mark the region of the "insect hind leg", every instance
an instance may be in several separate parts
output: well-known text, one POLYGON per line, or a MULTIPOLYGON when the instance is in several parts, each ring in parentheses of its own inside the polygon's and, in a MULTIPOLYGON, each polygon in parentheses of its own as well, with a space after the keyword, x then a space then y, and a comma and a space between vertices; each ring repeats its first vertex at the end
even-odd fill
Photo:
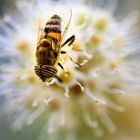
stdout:
POLYGON ((67 43, 69 47, 75 40, 75 35, 73 35, 65 41, 61 46, 62 47, 64 47, 67 43))

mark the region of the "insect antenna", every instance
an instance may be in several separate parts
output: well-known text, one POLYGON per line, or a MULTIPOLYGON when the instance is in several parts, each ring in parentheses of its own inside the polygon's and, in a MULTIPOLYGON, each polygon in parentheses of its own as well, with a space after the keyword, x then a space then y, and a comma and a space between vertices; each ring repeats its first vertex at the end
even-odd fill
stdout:
POLYGON ((61 46, 62 47, 66 45, 68 42, 68 46, 69 46, 73 43, 75 39, 75 35, 73 35, 65 41, 61 46))

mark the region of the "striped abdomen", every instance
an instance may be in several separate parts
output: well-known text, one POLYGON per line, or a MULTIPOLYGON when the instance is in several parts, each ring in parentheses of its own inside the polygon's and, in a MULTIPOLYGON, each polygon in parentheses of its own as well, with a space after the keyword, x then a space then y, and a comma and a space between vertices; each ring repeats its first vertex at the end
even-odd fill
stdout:
POLYGON ((57 69, 53 66, 48 65, 44 65, 42 66, 38 65, 34 67, 35 72, 38 77, 40 77, 40 79, 44 82, 47 80, 45 79, 49 79, 54 78, 57 73, 57 69))

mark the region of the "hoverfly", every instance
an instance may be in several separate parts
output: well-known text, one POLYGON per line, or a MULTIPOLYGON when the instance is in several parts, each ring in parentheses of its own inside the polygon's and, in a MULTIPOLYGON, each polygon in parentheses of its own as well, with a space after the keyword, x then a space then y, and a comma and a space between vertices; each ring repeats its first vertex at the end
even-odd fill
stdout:
POLYGON ((57 61, 61 53, 67 53, 63 51, 61 51, 61 48, 67 44, 69 46, 73 43, 75 39, 75 35, 73 35, 65 41, 63 41, 64 39, 64 37, 67 31, 71 20, 72 12, 70 9, 70 15, 69 20, 62 34, 62 24, 61 18, 58 14, 54 14, 46 23, 44 28, 38 36, 38 39, 36 51, 36 60, 37 64, 34 68, 36 75, 44 82, 50 82, 53 78, 57 78, 60 82, 61 80, 57 75, 57 71, 58 71, 56 67, 57 65, 62 69, 64 69, 61 63, 57 61))

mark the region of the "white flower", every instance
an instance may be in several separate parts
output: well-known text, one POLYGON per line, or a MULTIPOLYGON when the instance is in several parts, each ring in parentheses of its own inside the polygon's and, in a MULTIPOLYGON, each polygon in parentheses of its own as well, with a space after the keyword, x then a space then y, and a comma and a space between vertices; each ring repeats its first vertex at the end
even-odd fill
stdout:
MULTIPOLYGON (((38 3, 22 1, 16 1, 17 7, 20 12, 15 11, 16 17, 11 16, 13 13, 5 15, 3 19, 1 19, 0 38, 0 55, 1 61, 0 63, 1 83, 0 87, 1 93, 6 98, 5 107, 12 121, 14 120, 14 126, 18 131, 25 125, 31 126, 37 118, 43 115, 47 116, 44 123, 39 139, 44 139, 46 136, 50 139, 56 139, 63 130, 66 134, 66 138, 71 139, 76 139, 77 130, 82 127, 80 123, 87 126, 93 130, 95 135, 101 136, 103 133, 102 124, 112 133, 117 129, 109 117, 108 112, 111 109, 118 111, 123 111, 123 107, 115 103, 114 98, 117 100, 117 94, 133 94, 139 91, 140 78, 139 77, 139 68, 140 66, 138 62, 139 54, 139 46, 138 35, 135 26, 137 22, 137 18, 135 14, 131 14, 122 21, 117 21, 109 11, 95 7, 90 8, 90 7, 78 4, 78 5, 71 4, 72 12, 72 20, 67 34, 67 38, 71 34, 75 34, 76 39, 72 46, 61 48, 67 51, 67 54, 61 54, 61 60, 65 70, 63 70, 58 67, 58 77, 62 78, 62 83, 54 79, 53 83, 48 86, 41 81, 35 74, 33 68, 35 64, 35 53, 37 38, 37 28, 40 16, 47 19, 49 14, 53 12, 54 7, 50 1, 38 1, 38 3), (80 67, 73 62, 74 61, 80 65, 80 67), (70 56, 74 60, 71 62, 70 56), (32 7, 33 4, 36 7, 32 7)), ((58 4, 57 9, 69 6, 58 4)))

